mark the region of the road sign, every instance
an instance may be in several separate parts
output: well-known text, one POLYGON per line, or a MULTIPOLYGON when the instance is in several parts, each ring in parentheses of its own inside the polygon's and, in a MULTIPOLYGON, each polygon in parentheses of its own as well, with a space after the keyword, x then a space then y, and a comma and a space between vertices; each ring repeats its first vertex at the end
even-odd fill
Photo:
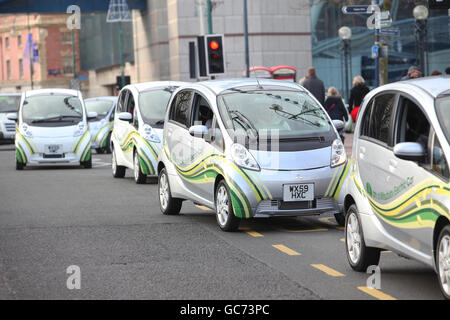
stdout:
POLYGON ((391 29, 380 29, 380 34, 382 35, 395 36, 399 36, 400 34, 400 30, 397 28, 393 28, 391 29))
POLYGON ((370 5, 355 5, 353 6, 345 6, 342 8, 342 12, 345 14, 369 14, 368 10, 369 6, 370 5))
POLYGON ((372 59, 374 59, 378 58, 379 54, 379 47, 378 45, 374 45, 373 47, 372 45, 372 49, 371 51, 372 55, 372 59))
POLYGON ((389 20, 380 20, 379 24, 381 28, 382 27, 390 27, 392 24, 392 19, 387 19, 389 20))

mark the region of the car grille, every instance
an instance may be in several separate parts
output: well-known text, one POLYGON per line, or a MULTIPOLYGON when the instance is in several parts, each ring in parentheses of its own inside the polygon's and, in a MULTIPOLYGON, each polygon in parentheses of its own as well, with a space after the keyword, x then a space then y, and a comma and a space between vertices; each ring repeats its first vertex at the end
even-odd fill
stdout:
POLYGON ((43 154, 43 158, 46 159, 50 159, 65 158, 65 154, 43 154))
POLYGON ((9 132, 14 132, 16 129, 16 124, 14 123, 4 123, 6 131, 9 132))

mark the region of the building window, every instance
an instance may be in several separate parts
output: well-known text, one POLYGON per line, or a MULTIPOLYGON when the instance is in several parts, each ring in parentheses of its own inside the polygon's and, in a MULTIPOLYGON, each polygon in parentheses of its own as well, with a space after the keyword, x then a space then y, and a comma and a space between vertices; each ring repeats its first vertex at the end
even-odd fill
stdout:
POLYGON ((22 45, 22 36, 20 35, 18 35, 17 40, 18 47, 21 47, 22 45))
POLYGON ((20 62, 18 62, 19 64, 19 76, 21 80, 24 76, 23 61, 22 59, 17 60, 20 62))
POLYGON ((72 42, 72 32, 70 31, 61 31, 61 40, 62 44, 71 44, 72 42))
POLYGON ((6 49, 9 49, 10 47, 9 37, 6 37, 5 39, 5 43, 6 49))
POLYGON ((11 78, 11 65, 10 60, 7 60, 6 63, 7 75, 7 79, 10 80, 11 78))
POLYGON ((63 69, 63 73, 66 74, 73 74, 73 63, 72 58, 71 56, 67 56, 62 58, 63 69))

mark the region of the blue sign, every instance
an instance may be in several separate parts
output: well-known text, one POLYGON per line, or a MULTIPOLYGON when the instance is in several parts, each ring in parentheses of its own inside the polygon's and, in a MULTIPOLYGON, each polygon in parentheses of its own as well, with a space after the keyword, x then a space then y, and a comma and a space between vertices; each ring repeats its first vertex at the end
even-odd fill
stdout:
POLYGON ((356 5, 352 6, 345 6, 342 8, 342 12, 345 14, 367 14, 370 12, 367 12, 369 7, 369 5, 356 5))
POLYGON ((400 30, 397 28, 393 29, 380 29, 379 33, 382 35, 395 36, 399 36, 400 34, 400 30))
POLYGON ((372 45, 372 59, 374 59, 378 58, 379 54, 379 47, 378 45, 374 45, 373 47, 372 45))

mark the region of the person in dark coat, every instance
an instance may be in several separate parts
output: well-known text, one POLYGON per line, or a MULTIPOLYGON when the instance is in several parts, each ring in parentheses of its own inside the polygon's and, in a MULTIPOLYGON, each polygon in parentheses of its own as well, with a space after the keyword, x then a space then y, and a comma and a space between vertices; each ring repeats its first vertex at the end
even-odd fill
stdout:
POLYGON ((366 95, 366 94, 370 92, 370 89, 365 85, 365 81, 363 77, 359 76, 355 76, 353 80, 353 88, 351 89, 349 101, 349 113, 350 111, 350 114, 354 107, 360 107, 363 100, 366 95))
POLYGON ((325 110, 327 111, 331 119, 334 120, 348 121, 348 114, 345 108, 346 108, 342 100, 342 98, 338 90, 334 87, 330 87, 328 90, 328 95, 324 105, 325 110))
POLYGON ((324 105, 325 95, 325 90, 324 83, 317 77, 315 67, 311 67, 307 69, 307 76, 301 80, 299 84, 305 88, 312 93, 315 98, 320 102, 322 106, 324 105))
MULTIPOLYGON (((327 112, 332 120, 340 120, 345 122, 348 121, 348 114, 345 108, 346 108, 343 102, 338 90, 334 87, 329 87, 327 98, 324 104, 324 107, 327 112)), ((344 142, 344 129, 338 131, 342 141, 344 142)))

